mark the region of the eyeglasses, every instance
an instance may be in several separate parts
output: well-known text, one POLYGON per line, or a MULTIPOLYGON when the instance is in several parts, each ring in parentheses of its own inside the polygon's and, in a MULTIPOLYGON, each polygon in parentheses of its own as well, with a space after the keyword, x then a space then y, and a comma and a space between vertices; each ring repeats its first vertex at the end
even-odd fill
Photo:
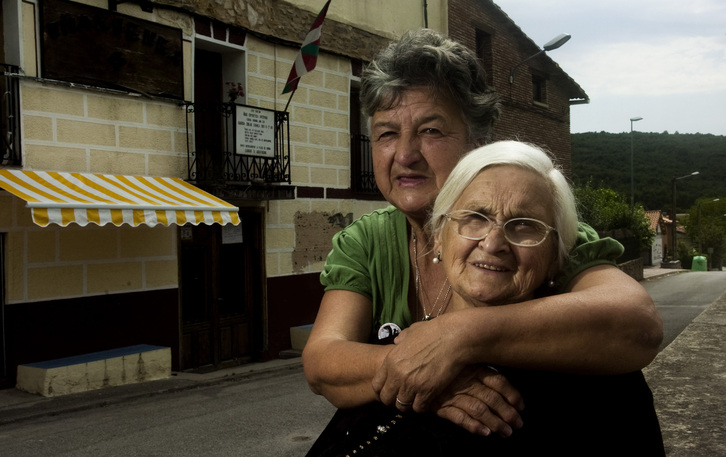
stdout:
POLYGON ((539 220, 530 218, 516 218, 510 219, 502 224, 497 223, 488 217, 478 212, 467 210, 457 210, 445 215, 448 220, 457 222, 457 232, 461 237, 472 240, 481 240, 487 237, 493 228, 498 227, 503 229, 505 239, 510 243, 517 246, 534 247, 544 242, 548 234, 556 229, 539 220))

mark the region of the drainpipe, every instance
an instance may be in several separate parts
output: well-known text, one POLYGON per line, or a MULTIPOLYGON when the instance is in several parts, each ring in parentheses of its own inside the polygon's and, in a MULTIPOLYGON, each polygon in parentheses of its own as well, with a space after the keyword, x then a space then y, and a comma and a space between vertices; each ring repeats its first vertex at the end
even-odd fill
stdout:
POLYGON ((424 13, 424 27, 427 28, 428 28, 428 24, 427 5, 427 1, 425 0, 423 1, 424 13))

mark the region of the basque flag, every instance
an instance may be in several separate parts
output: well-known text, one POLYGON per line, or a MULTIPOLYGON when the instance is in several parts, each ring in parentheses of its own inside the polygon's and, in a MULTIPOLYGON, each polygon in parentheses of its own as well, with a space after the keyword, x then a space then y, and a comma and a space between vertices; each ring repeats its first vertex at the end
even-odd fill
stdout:
POLYGON ((300 52, 296 58, 282 93, 285 94, 296 90, 301 76, 313 70, 316 65, 320 47, 322 26, 331 0, 328 0, 319 14, 303 42, 300 52))

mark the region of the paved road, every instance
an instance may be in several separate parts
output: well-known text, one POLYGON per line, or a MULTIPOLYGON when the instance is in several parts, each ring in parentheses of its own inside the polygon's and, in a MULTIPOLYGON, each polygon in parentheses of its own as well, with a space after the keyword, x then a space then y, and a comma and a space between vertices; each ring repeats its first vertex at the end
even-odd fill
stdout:
POLYGON ((726 291, 726 271, 712 271, 710 272, 688 272, 666 277, 654 278, 641 283, 651 295, 664 322, 664 337, 661 350, 671 343, 691 321, 726 291))
POLYGON ((254 379, 219 384, 132 400, 127 402, 6 425, 0 427, 0 455, 17 457, 58 456, 88 457, 109 456, 232 456, 255 457, 260 456, 299 457, 304 455, 332 416, 334 409, 327 401, 311 392, 304 381, 301 367, 254 379))

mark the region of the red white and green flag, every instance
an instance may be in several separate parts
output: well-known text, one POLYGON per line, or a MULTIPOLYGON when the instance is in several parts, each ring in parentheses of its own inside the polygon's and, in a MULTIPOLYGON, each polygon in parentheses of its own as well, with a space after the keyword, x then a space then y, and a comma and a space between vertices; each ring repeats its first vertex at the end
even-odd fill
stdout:
POLYGON ((313 70, 316 66, 321 40, 322 26, 331 0, 328 0, 319 14, 316 19, 302 44, 301 49, 295 60, 282 94, 292 92, 296 90, 301 76, 313 70))

